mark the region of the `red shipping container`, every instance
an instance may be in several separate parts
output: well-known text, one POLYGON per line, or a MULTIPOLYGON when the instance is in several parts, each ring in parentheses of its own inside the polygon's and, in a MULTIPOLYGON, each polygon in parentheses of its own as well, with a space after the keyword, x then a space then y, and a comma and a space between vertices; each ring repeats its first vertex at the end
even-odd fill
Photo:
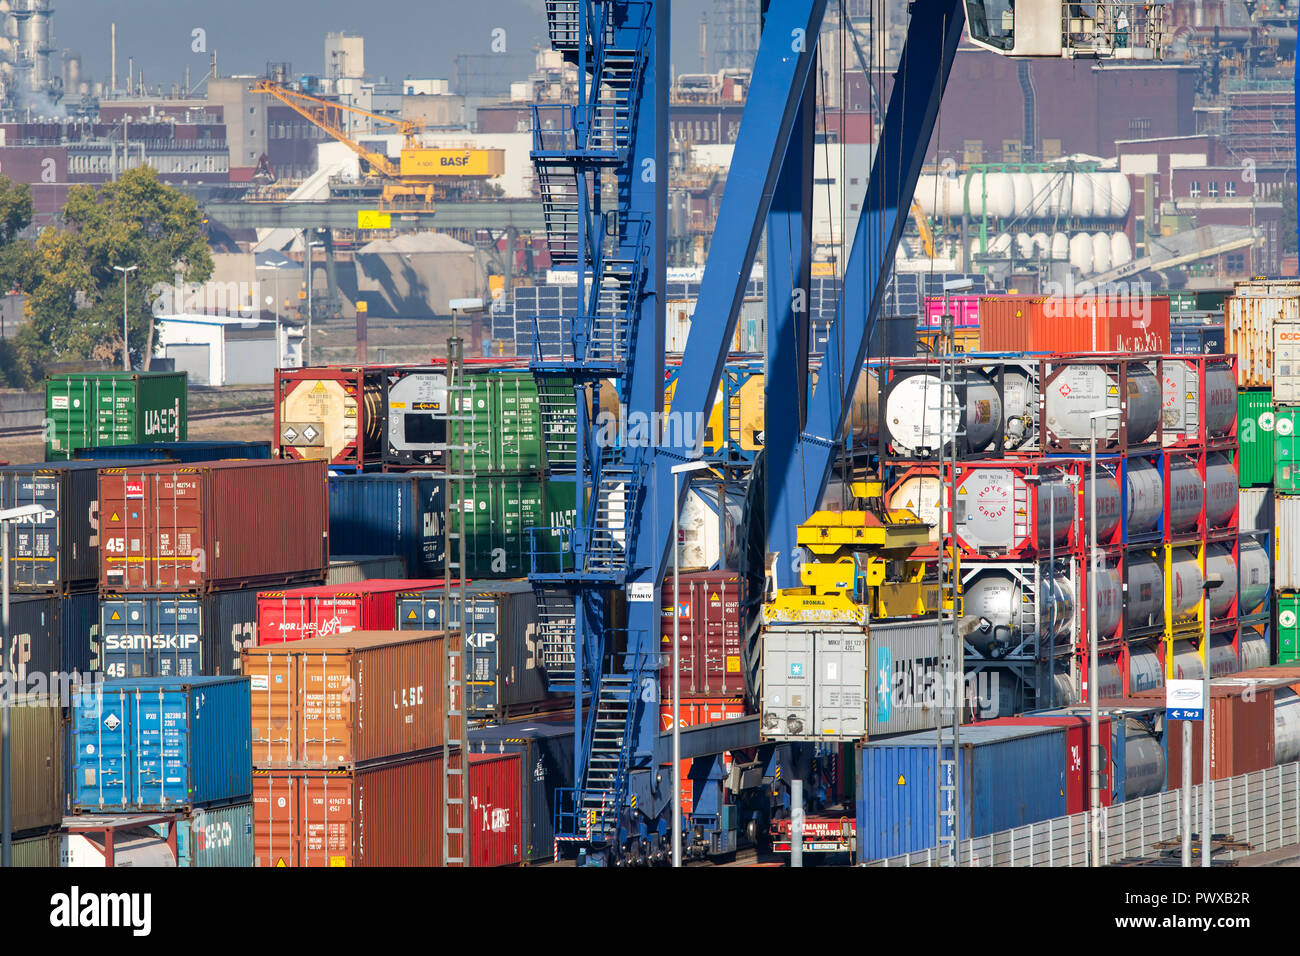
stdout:
POLYGON ((275 454, 283 459, 322 460, 334 465, 362 470, 368 464, 379 463, 382 453, 382 366, 337 366, 277 370, 274 409, 275 454))
MULTIPOLYGON (((745 692, 741 655, 739 580, 735 571, 684 572, 680 577, 680 588, 675 606, 664 600, 661 610, 661 700, 671 699, 672 648, 674 612, 679 620, 680 664, 678 691, 680 698, 715 698, 739 696, 745 692)), ((672 591, 672 578, 666 575, 661 593, 665 598, 672 591)))
POLYGON ((442 586, 442 579, 412 580, 373 579, 342 585, 312 587, 289 590, 260 592, 257 597, 257 638, 259 646, 317 637, 326 637, 358 630, 387 631, 396 630, 396 595, 401 592, 442 586))
MULTIPOLYGON (((1211 779, 1222 779, 1273 767, 1274 721, 1274 688, 1286 685, 1284 680, 1263 681, 1239 680, 1235 676, 1211 681, 1210 691, 1211 745, 1211 779)), ((1166 730, 1166 746, 1168 757, 1168 779, 1171 790, 1180 787, 1182 779, 1182 721, 1169 721, 1166 730)), ((1195 721, 1193 725, 1192 784, 1202 783, 1202 764, 1204 721, 1195 721)), ((1164 707, 1165 689, 1136 693, 1134 699, 1159 701, 1158 706, 1164 707)))
POLYGON ((1170 312, 1168 296, 1109 297, 1100 294, 1096 296, 1062 297, 1030 296, 983 296, 979 302, 980 349, 987 352, 1042 352, 1066 355, 1093 352, 1169 352, 1170 312), (1096 321, 1096 345, 1093 344, 1093 317, 1096 321))
POLYGON ((320 583, 328 565, 328 520, 327 467, 324 462, 235 460, 209 463, 104 469, 99 473, 100 533, 100 589, 116 592, 165 592, 240 589, 261 584, 320 583))
MULTIPOLYGON (((254 865, 272 867, 338 867, 357 866, 425 867, 442 866, 443 788, 442 752, 357 770, 253 770, 254 865)), ((459 826, 459 807, 452 807, 452 826, 459 826)))
MULTIPOLYGON (((1091 805, 1091 755, 1089 718, 1081 715, 1040 715, 1039 714, 981 720, 978 725, 1031 726, 1063 726, 1067 728, 1065 761, 1067 790, 1066 795, 1067 814, 1073 814, 1088 810, 1091 805)), ((1112 750, 1112 732, 1110 715, 1099 715, 1099 742, 1104 754, 1104 763, 1101 769, 1100 797, 1102 806, 1110 806, 1112 802, 1111 760, 1112 750)))
MULTIPOLYGON (((745 713, 744 700, 739 698, 679 701, 680 724, 683 728, 743 717, 745 713)), ((688 759, 681 761, 680 773, 682 813, 690 813, 693 806, 693 787, 689 774, 693 761, 688 759)), ((670 732, 673 726, 671 701, 665 698, 661 705, 661 732, 670 732)), ((724 766, 729 770, 732 756, 728 752, 723 754, 724 766)), ((664 769, 669 770, 672 764, 666 764, 664 769)))
POLYGON ((471 754, 469 771, 471 808, 470 829, 470 857, 472 865, 478 867, 495 867, 519 865, 522 859, 522 758, 519 753, 507 754, 471 754))

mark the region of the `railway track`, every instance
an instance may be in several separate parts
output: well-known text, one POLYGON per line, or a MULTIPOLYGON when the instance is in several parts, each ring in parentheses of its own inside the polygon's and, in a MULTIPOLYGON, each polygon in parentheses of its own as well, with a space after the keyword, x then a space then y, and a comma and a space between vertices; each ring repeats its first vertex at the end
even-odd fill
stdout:
MULTIPOLYGON (((262 403, 234 408, 203 409, 189 412, 187 416, 188 421, 214 420, 270 414, 274 409, 274 404, 270 402, 262 403)), ((0 439, 41 436, 43 429, 42 425, 0 428, 0 439)))

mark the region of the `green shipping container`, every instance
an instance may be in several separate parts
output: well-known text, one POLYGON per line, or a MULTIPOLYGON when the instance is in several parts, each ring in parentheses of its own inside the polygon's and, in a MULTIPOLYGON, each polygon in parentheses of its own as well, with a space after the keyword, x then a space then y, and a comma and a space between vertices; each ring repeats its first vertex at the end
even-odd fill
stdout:
POLYGON ((1197 297, 1195 292, 1182 291, 1180 292, 1170 292, 1168 296, 1171 313, 1180 313, 1197 311, 1197 297))
POLYGON ((1291 664, 1300 663, 1300 592, 1277 592, 1275 596, 1278 612, 1278 632, 1277 643, 1279 664, 1291 664))
POLYGON ((58 831, 45 835, 13 841, 13 865, 17 868, 58 868, 61 864, 61 837, 58 831))
POLYGON ((1300 494, 1300 437, 1296 433, 1296 429, 1300 422, 1300 409, 1276 407, 1274 411, 1274 455, 1275 459, 1274 482, 1276 491, 1288 494, 1300 494))
MULTIPOLYGON (((515 578, 527 576, 530 570, 530 528, 553 527, 573 528, 575 522, 574 487, 572 482, 548 481, 528 476, 485 477, 466 481, 466 574, 471 578, 515 578)), ((560 554, 568 545, 567 534, 552 532, 539 541, 539 552, 551 556, 543 570, 559 570, 560 554)), ((456 519, 449 515, 448 532, 454 534, 458 530, 456 519)))
POLYGON ((52 461, 70 459, 77 449, 161 441, 187 441, 187 377, 185 373, 155 373, 118 371, 51 375, 46 378, 46 416, 48 420, 46 459, 52 461))
POLYGON ((1239 485, 1243 488, 1268 485, 1273 482, 1274 468, 1274 443, 1275 423, 1271 389, 1243 389, 1238 391, 1239 453, 1239 485))
POLYGON ((492 473, 539 473, 548 467, 545 436, 559 428, 572 427, 572 383, 556 383, 549 392, 567 394, 568 414, 556 413, 561 422, 546 421, 536 379, 526 370, 469 372, 464 379, 468 391, 462 395, 462 414, 468 421, 451 423, 452 443, 473 446, 475 450, 470 455, 474 472, 480 475, 492 473))

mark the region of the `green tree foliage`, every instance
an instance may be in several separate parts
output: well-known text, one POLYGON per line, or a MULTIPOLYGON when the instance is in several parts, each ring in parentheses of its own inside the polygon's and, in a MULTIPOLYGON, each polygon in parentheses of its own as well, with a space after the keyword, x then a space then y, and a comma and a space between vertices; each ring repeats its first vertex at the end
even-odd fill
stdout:
POLYGON ((1284 254, 1296 254, 1298 245, 1297 234, 1297 193, 1295 185, 1289 185, 1282 188, 1282 200, 1283 204, 1281 225, 1283 250, 1284 254))
MULTIPOLYGON (((17 238, 31 223, 33 212, 32 192, 27 184, 16 183, 0 175, 0 295, 12 291, 24 291, 34 287, 36 280, 35 253, 31 243, 17 238)), ((0 385, 11 387, 30 387, 39 371, 33 357, 39 352, 39 345, 26 327, 17 332, 10 328, 5 328, 5 337, 0 342, 0 385)))
POLYGON ((126 172, 118 180, 97 188, 83 184, 71 188, 63 211, 66 230, 47 230, 36 243, 35 265, 41 279, 29 299, 29 311, 37 337, 45 346, 47 360, 101 359, 121 362, 124 280, 132 365, 147 368, 153 345, 154 324, 151 304, 162 288, 172 286, 178 274, 186 282, 204 282, 212 273, 212 261, 202 229, 202 216, 194 200, 163 183, 151 167, 143 166, 126 172), (126 278, 113 267, 137 267, 126 278))

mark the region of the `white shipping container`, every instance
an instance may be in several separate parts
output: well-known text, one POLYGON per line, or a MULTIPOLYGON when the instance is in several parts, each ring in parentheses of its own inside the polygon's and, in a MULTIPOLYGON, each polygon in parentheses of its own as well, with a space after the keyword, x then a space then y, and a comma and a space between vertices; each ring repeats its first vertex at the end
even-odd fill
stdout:
MULTIPOLYGON (((763 352, 766 348, 766 327, 767 323, 766 304, 763 299, 753 298, 743 300, 729 350, 733 352, 763 352)), ((691 326, 691 319, 697 303, 696 299, 669 300, 666 304, 665 327, 665 352, 671 354, 684 353, 691 326)))
POLYGON ((1300 590, 1300 496, 1275 494, 1273 499, 1275 516, 1274 559, 1274 588, 1278 590, 1300 590))
POLYGON ((785 624, 765 629, 762 636, 762 693, 760 711, 761 736, 767 740, 850 740, 863 738, 867 728, 867 629, 858 625, 810 624, 785 624))
POLYGON ((1273 398, 1276 405, 1300 404, 1300 322, 1277 322, 1273 329, 1273 398))
POLYGON ((741 533, 744 511, 744 494, 735 486, 721 489, 716 481, 698 480, 692 482, 679 516, 678 560, 681 570, 710 570, 733 569, 738 567, 741 533))
POLYGON ((1239 527, 1243 530, 1257 529, 1271 530, 1274 526, 1273 487, 1239 488, 1239 527))
POLYGON ((1238 386, 1244 388, 1273 387, 1274 324, 1300 322, 1300 284, 1286 283, 1241 283, 1225 301, 1225 317, 1226 353, 1238 355, 1238 386))

